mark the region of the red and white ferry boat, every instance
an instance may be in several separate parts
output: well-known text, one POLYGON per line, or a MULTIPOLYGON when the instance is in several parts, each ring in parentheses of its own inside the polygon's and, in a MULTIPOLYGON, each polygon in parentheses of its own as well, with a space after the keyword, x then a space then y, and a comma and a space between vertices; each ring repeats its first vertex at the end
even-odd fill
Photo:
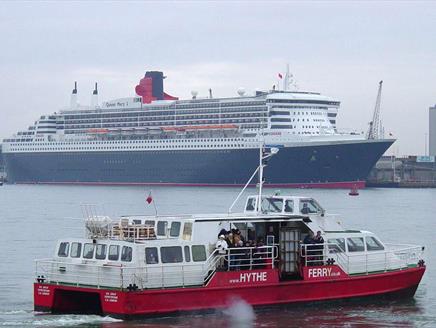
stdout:
MULTIPOLYGON (((314 198, 276 195, 262 196, 262 183, 258 195, 247 197, 244 213, 211 214, 207 215, 127 216, 115 220, 105 216, 87 215, 86 221, 87 237, 82 239, 71 238, 59 240, 52 259, 36 260, 36 281, 34 285, 34 310, 55 313, 92 313, 127 318, 140 315, 157 315, 189 311, 207 310, 227 307, 236 299, 241 299, 254 306, 321 301, 383 295, 402 295, 413 296, 425 271, 422 246, 385 244, 374 234, 368 231, 344 229, 336 215, 328 215, 314 198), (217 248, 224 240, 222 235, 231 230, 238 235, 234 240, 237 246, 217 248), (320 232, 324 242, 315 244, 306 235, 320 232)), ((272 156, 264 153, 259 168, 261 182, 265 158, 272 156)))

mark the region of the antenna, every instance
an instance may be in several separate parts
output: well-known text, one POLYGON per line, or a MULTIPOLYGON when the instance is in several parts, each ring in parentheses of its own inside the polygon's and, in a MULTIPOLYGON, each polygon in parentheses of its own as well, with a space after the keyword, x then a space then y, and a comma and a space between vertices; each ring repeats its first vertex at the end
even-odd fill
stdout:
POLYGON ((290 74, 289 64, 287 64, 286 67, 286 72, 284 77, 283 86, 283 90, 285 91, 289 91, 290 89, 291 86, 293 90, 298 90, 298 86, 295 79, 293 74, 291 72, 290 74))
POLYGON ((266 149, 264 142, 262 141, 259 148, 259 165, 254 172, 250 178, 229 208, 228 213, 231 213, 232 209, 257 173, 259 173, 259 189, 258 200, 256 203, 256 211, 261 213, 261 207, 260 205, 262 197, 262 192, 264 180, 263 174, 263 170, 267 165, 268 160, 274 155, 278 153, 279 149, 271 146, 269 153, 266 149))
POLYGON ((289 64, 287 64, 286 67, 286 72, 284 78, 283 85, 283 89, 284 91, 288 91, 290 82, 289 80, 290 76, 289 69, 289 64))

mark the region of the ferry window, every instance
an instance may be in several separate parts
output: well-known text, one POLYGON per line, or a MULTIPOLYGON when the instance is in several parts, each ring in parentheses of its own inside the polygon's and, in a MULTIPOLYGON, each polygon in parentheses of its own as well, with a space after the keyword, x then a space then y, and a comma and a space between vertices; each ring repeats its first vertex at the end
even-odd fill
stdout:
POLYGON ((147 264, 158 264, 159 262, 158 256, 158 252, 156 247, 149 247, 145 249, 146 261, 147 264))
POLYGON ((73 258, 79 258, 81 254, 81 248, 82 244, 81 243, 73 242, 71 246, 71 251, 70 256, 73 258))
POLYGON ((67 257, 69 252, 69 242, 61 242, 59 247, 58 254, 59 257, 67 257))
POLYGON ((86 243, 84 245, 83 254, 83 258, 85 258, 89 259, 93 258, 94 252, 94 244, 86 243))
POLYGON ((185 222, 184 225, 182 239, 185 240, 191 240, 192 232, 192 222, 185 222))
POLYGON ((294 203, 293 205, 293 200, 286 200, 285 202, 285 206, 284 211, 290 213, 294 212, 293 211, 294 203))
POLYGON ((348 252, 360 252, 365 250, 363 238, 361 237, 356 237, 352 238, 347 238, 347 244, 348 252))
POLYGON ((283 203, 283 199, 279 198, 263 198, 262 201, 262 206, 261 204, 262 211, 269 212, 281 212, 282 210, 283 203))
POLYGON ((97 244, 96 251, 96 256, 95 254, 96 259, 104 260, 106 257, 106 255, 107 245, 103 244, 97 244))
POLYGON ((368 251, 371 251, 384 250, 384 248, 383 246, 376 238, 372 237, 367 237, 365 238, 366 242, 366 246, 368 251))
POLYGON ((110 245, 109 249, 108 260, 115 261, 117 261, 119 258, 119 246, 117 245, 110 245))
POLYGON ((344 252, 345 250, 345 240, 342 238, 337 238, 335 239, 328 239, 327 242, 329 245, 328 244, 329 253, 337 253, 344 252))
POLYGON ((166 233, 167 221, 158 221, 157 226, 157 235, 160 236, 166 236, 166 233))
POLYGON ((162 263, 178 263, 183 261, 182 250, 182 248, 178 246, 171 246, 169 247, 161 247, 161 257, 162 263))
POLYGON ((184 252, 185 258, 185 262, 189 262, 191 261, 190 256, 190 250, 189 246, 184 246, 184 252))
POLYGON ((319 207, 312 201, 314 200, 304 200, 300 201, 300 212, 303 214, 307 214, 316 213, 320 211, 319 207))
POLYGON ((180 233, 180 231, 181 223, 177 221, 171 223, 170 236, 173 237, 178 237, 180 233))
POLYGON ((196 245, 192 246, 192 257, 194 262, 203 261, 207 260, 206 259, 206 253, 205 246, 203 245, 196 245))
POLYGON ((130 262, 132 261, 132 248, 127 246, 123 246, 122 248, 121 257, 121 261, 130 262))
POLYGON ((248 199, 246 207, 246 211, 254 211, 256 206, 256 198, 252 197, 248 199))

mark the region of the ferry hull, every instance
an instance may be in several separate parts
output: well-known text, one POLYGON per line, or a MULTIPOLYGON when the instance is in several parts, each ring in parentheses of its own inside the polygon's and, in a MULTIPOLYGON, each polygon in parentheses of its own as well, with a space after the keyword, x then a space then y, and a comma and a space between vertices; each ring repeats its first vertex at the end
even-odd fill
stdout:
POLYGON ((242 300, 254 306, 260 306, 346 299, 385 295, 413 296, 424 273, 426 267, 416 267, 398 271, 333 279, 305 280, 282 282, 269 282, 262 284, 250 284, 234 286, 220 286, 140 291, 133 292, 38 283, 34 283, 34 296, 35 310, 56 313, 94 313, 125 318, 137 316, 148 316, 190 311, 202 311, 229 307, 236 300, 242 300), (95 299, 98 303, 89 303, 90 299, 95 299))
MULTIPOLYGON (((8 183, 84 184, 100 184, 204 186, 243 186, 258 165, 259 149, 252 149, 192 150, 182 150, 86 152, 4 153, 8 183)), ((393 140, 374 141, 362 140, 350 142, 330 143, 284 147, 269 161, 266 173, 266 185, 273 187, 290 187, 339 188, 364 187, 366 178, 377 161, 393 142, 393 140)))

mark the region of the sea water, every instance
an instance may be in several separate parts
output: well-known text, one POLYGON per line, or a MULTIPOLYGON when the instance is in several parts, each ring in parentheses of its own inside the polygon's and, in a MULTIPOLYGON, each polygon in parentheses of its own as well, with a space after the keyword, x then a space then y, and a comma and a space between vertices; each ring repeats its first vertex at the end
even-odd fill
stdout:
MULTIPOLYGON (((211 313, 126 321, 93 315, 42 315, 33 312, 33 284, 35 266, 34 259, 52 257, 56 240, 65 237, 82 237, 84 233, 81 204, 95 204, 100 214, 112 216, 142 214, 155 214, 154 206, 145 201, 151 189, 143 187, 51 186, 43 185, 5 185, 0 188, 0 327, 106 327, 110 328, 139 327, 353 327, 436 327, 436 189, 365 189, 356 197, 350 197, 347 190, 282 189, 281 193, 314 197, 331 213, 340 214, 344 227, 369 230, 376 233, 384 242, 419 244, 425 245, 426 273, 413 299, 390 301, 382 300, 315 303, 311 305, 297 305, 277 306, 255 309, 239 299, 230 309, 215 311, 211 313)), ((159 214, 190 213, 225 213, 239 192, 238 188, 188 188, 152 187, 152 198, 159 214)), ((252 189, 247 191, 237 209, 241 209, 246 195, 256 192, 252 189)), ((267 188, 266 193, 276 191, 267 188)))

